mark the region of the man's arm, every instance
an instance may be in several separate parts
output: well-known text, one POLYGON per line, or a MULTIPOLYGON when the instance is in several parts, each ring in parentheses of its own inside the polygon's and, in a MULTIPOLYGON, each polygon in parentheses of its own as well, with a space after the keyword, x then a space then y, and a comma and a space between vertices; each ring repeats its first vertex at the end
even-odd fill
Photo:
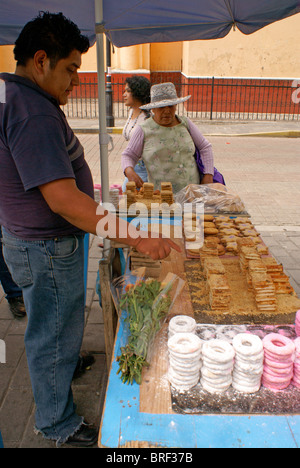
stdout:
POLYGON ((65 219, 71 224, 86 232, 97 235, 101 234, 109 238, 134 247, 139 251, 149 256, 154 259, 162 259, 168 256, 172 248, 179 252, 182 250, 171 239, 159 238, 154 239, 142 237, 140 232, 127 222, 115 217, 116 223, 113 235, 105 231, 99 233, 97 229, 98 224, 104 217, 108 217, 112 220, 113 215, 108 215, 106 211, 98 215, 99 209, 99 205, 87 195, 80 191, 77 187, 74 179, 61 179, 42 185, 39 188, 45 200, 52 211, 65 219))

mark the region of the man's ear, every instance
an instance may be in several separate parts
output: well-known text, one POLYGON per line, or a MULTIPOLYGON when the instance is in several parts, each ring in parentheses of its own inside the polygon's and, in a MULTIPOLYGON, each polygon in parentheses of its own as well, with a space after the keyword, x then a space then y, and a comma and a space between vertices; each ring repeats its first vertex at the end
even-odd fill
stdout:
POLYGON ((40 50, 36 52, 33 59, 34 66, 38 74, 43 74, 45 69, 45 66, 48 64, 49 60, 47 54, 44 50, 40 50))

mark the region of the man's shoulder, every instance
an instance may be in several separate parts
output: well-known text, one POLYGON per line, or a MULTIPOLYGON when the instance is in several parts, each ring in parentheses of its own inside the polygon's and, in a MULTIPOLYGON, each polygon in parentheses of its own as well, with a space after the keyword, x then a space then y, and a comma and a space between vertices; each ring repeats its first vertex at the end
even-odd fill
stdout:
POLYGON ((33 117, 46 116, 59 118, 60 116, 59 108, 55 104, 54 100, 49 99, 44 92, 35 85, 27 80, 17 76, 3 73, 5 74, 0 74, 0 79, 5 83, 5 105, 3 110, 9 118, 9 122, 11 125, 20 121, 26 120, 28 118, 33 117))

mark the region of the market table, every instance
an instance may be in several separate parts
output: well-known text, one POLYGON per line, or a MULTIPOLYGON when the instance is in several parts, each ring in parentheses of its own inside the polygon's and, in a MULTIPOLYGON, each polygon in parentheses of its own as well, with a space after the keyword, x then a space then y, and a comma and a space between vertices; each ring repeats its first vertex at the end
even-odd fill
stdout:
MULTIPOLYGON (((269 414, 179 414, 172 411, 171 392, 167 377, 168 362, 167 353, 167 338, 168 326, 166 322, 155 339, 155 353, 148 369, 144 369, 142 384, 124 385, 117 374, 118 366, 116 359, 127 340, 127 333, 124 321, 127 312, 123 312, 118 322, 108 383, 99 436, 99 447, 112 448, 166 448, 199 448, 203 447, 222 448, 296 448, 300 446, 300 416, 296 414, 275 415, 269 414)), ((184 263, 186 256, 183 248, 181 254, 173 251, 170 260, 163 262, 162 271, 162 278, 170 271, 182 278, 186 278, 184 263)), ((181 294, 176 300, 170 313, 170 317, 184 314, 193 316, 194 312, 189 289, 187 283, 181 294)))

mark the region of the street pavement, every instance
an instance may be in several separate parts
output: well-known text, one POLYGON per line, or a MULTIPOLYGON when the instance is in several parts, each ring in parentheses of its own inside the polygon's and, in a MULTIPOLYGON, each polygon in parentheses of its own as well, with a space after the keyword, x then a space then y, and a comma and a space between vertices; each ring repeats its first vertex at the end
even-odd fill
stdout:
MULTIPOLYGON (((196 122, 199 127, 212 143, 215 157, 215 165, 224 176, 227 186, 241 197, 252 220, 267 246, 278 261, 282 263, 296 292, 300 297, 300 140, 296 137, 300 128, 299 123, 295 122, 196 122)), ((0 339, 5 341, 6 349, 6 364, 0 364, 0 431, 1 431, 5 448, 55 448, 55 443, 44 439, 33 431, 35 410, 28 371, 24 346, 24 337, 27 319, 17 320, 12 317, 3 291, 0 286, 0 339)), ((95 288, 99 259, 101 255, 98 238, 91 235, 90 242, 86 310, 86 322, 83 349, 93 353, 96 361, 84 375, 72 384, 78 413, 84 415, 90 423, 99 424, 105 396, 107 377, 105 354, 104 331, 102 312, 95 288)), ((87 160, 91 168, 95 183, 100 183, 99 142, 97 121, 81 120, 69 122, 77 133, 85 149, 87 160)), ((121 165, 121 154, 126 144, 120 132, 121 124, 118 128, 110 131, 114 148, 109 154, 110 182, 120 184, 123 180, 121 165)))

